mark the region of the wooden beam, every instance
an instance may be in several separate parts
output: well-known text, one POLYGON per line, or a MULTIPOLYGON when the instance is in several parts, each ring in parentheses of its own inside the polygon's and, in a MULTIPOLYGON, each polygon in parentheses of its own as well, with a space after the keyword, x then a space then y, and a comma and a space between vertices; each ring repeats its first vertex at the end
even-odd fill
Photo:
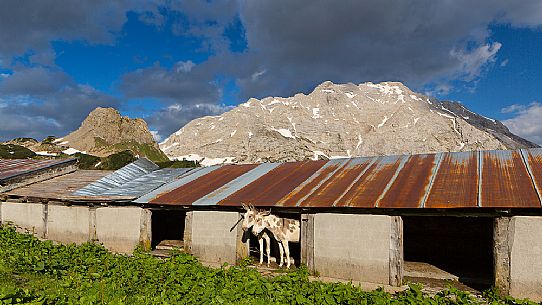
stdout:
POLYGON ((389 284, 393 286, 401 286, 403 281, 403 266, 404 262, 403 245, 403 224, 401 216, 392 216, 391 219, 390 250, 389 269, 389 284))
POLYGON ((184 251, 187 253, 192 253, 192 225, 193 213, 192 211, 188 211, 187 213, 186 211, 185 222, 185 227, 183 237, 184 247, 184 251))
POLYGON ((314 258, 314 214, 301 214, 301 234, 300 238, 301 256, 301 263, 306 265, 310 273, 313 274, 315 273, 314 258))
POLYGON ((502 295, 509 295, 510 290, 511 270, 511 255, 514 231, 514 224, 511 217, 500 217, 494 219, 493 242, 494 279, 494 285, 502 295))

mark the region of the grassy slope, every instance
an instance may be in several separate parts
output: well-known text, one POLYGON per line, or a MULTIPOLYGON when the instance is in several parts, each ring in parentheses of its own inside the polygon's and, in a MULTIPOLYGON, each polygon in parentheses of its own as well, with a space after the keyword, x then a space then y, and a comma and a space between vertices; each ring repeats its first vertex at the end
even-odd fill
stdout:
POLYGON ((10 144, 0 144, 0 158, 7 159, 21 159, 35 157, 36 155, 35 153, 28 149, 22 146, 10 144))
POLYGON ((96 148, 106 148, 113 151, 123 151, 128 150, 132 151, 136 155, 138 155, 142 157, 146 157, 152 161, 157 162, 169 161, 166 155, 159 149, 158 149, 151 144, 142 144, 135 141, 129 141, 115 144, 111 145, 106 142, 101 138, 95 137, 94 139, 96 148))

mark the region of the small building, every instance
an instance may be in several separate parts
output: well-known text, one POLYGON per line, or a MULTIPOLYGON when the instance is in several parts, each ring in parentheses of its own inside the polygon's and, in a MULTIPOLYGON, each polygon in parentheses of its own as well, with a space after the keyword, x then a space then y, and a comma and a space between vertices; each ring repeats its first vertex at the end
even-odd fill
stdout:
MULTIPOLYGON (((301 243, 294 252, 295 261, 324 276, 400 286, 405 274, 423 274, 423 269, 417 270, 418 262, 435 266, 455 276, 458 280, 480 287, 496 286, 506 293, 516 297, 527 297, 537 301, 542 300, 542 249, 542 148, 510 151, 487 151, 375 157, 281 163, 227 165, 183 170, 154 184, 149 177, 166 175, 149 164, 146 170, 130 176, 128 167, 112 173, 64 198, 73 206, 88 206, 91 226, 97 229, 95 235, 89 234, 113 250, 120 243, 124 251, 139 243, 150 248, 165 239, 183 240, 185 250, 205 261, 234 263, 250 253, 251 244, 241 242, 243 233, 238 224, 244 203, 271 210, 276 215, 301 220, 301 243)), ((16 193, 12 190, 7 196, 8 201, 16 199, 16 193)), ((2 213, 6 207, 8 203, 2 203, 2 213)))

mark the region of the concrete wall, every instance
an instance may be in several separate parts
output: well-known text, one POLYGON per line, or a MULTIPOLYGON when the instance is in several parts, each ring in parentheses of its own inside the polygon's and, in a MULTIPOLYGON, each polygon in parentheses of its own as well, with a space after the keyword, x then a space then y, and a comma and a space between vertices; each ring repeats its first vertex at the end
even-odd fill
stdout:
POLYGON ((510 258, 510 295, 521 298, 528 298, 537 302, 542 301, 542 217, 529 217, 520 216, 512 218, 513 226, 514 226, 512 235, 513 239, 510 258))
POLYGON ((73 243, 80 244, 94 239, 94 236, 90 235, 95 231, 91 227, 91 225, 94 221, 90 219, 91 215, 89 207, 85 206, 73 206, 49 205, 46 225, 47 227, 47 238, 56 241, 63 243, 73 243))
POLYGON ((6 202, 2 202, 0 208, 0 219, 2 223, 13 223, 18 227, 20 231, 25 231, 33 233, 38 237, 43 238, 45 237, 44 206, 45 205, 38 203, 28 203, 6 202))
POLYGON ((141 224, 145 223, 145 218, 150 218, 150 212, 137 207, 107 207, 96 209, 96 239, 109 249, 116 252, 123 252, 127 253, 132 251, 141 243, 144 245, 145 234, 146 230, 142 230, 141 224))
POLYGON ((390 266, 393 222, 391 216, 374 215, 329 214, 315 214, 314 219, 314 269, 322 276, 385 284, 390 284, 390 266))
POLYGON ((208 262, 215 262, 222 263, 227 262, 233 265, 236 261, 236 248, 238 231, 235 228, 230 232, 231 227, 239 220, 239 212, 201 211, 193 211, 192 214, 190 233, 191 253, 198 257, 203 261, 208 262))
POLYGON ((113 207, 93 208, 86 206, 67 206, 60 203, 51 204, 31 203, 3 202, 0 205, 0 218, 3 223, 12 223, 20 229, 35 233, 37 237, 44 238, 64 243, 75 243, 79 244, 89 241, 93 241, 103 243, 105 247, 112 251, 129 253, 137 246, 142 245, 145 249, 150 249, 151 231, 151 212, 138 207, 113 207))

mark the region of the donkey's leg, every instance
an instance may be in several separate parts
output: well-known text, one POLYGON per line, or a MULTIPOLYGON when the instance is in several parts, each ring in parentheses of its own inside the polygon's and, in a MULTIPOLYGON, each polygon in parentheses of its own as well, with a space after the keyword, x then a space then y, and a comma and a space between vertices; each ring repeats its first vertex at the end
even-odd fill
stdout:
POLYGON ((287 264, 287 269, 291 268, 290 267, 290 256, 289 245, 288 240, 283 241, 284 244, 283 244, 285 251, 286 258, 287 264))
POLYGON ((278 241, 280 256, 280 262, 279 267, 282 267, 283 265, 283 261, 284 251, 282 243, 282 241, 278 241))
POLYGON ((262 237, 264 237, 267 245, 266 251, 267 257, 267 265, 269 268, 270 262, 270 247, 271 243, 269 235, 266 234, 262 237))
POLYGON ((260 259, 259 264, 261 265, 263 262, 264 245, 264 241, 262 237, 259 237, 258 239, 259 245, 260 259))

